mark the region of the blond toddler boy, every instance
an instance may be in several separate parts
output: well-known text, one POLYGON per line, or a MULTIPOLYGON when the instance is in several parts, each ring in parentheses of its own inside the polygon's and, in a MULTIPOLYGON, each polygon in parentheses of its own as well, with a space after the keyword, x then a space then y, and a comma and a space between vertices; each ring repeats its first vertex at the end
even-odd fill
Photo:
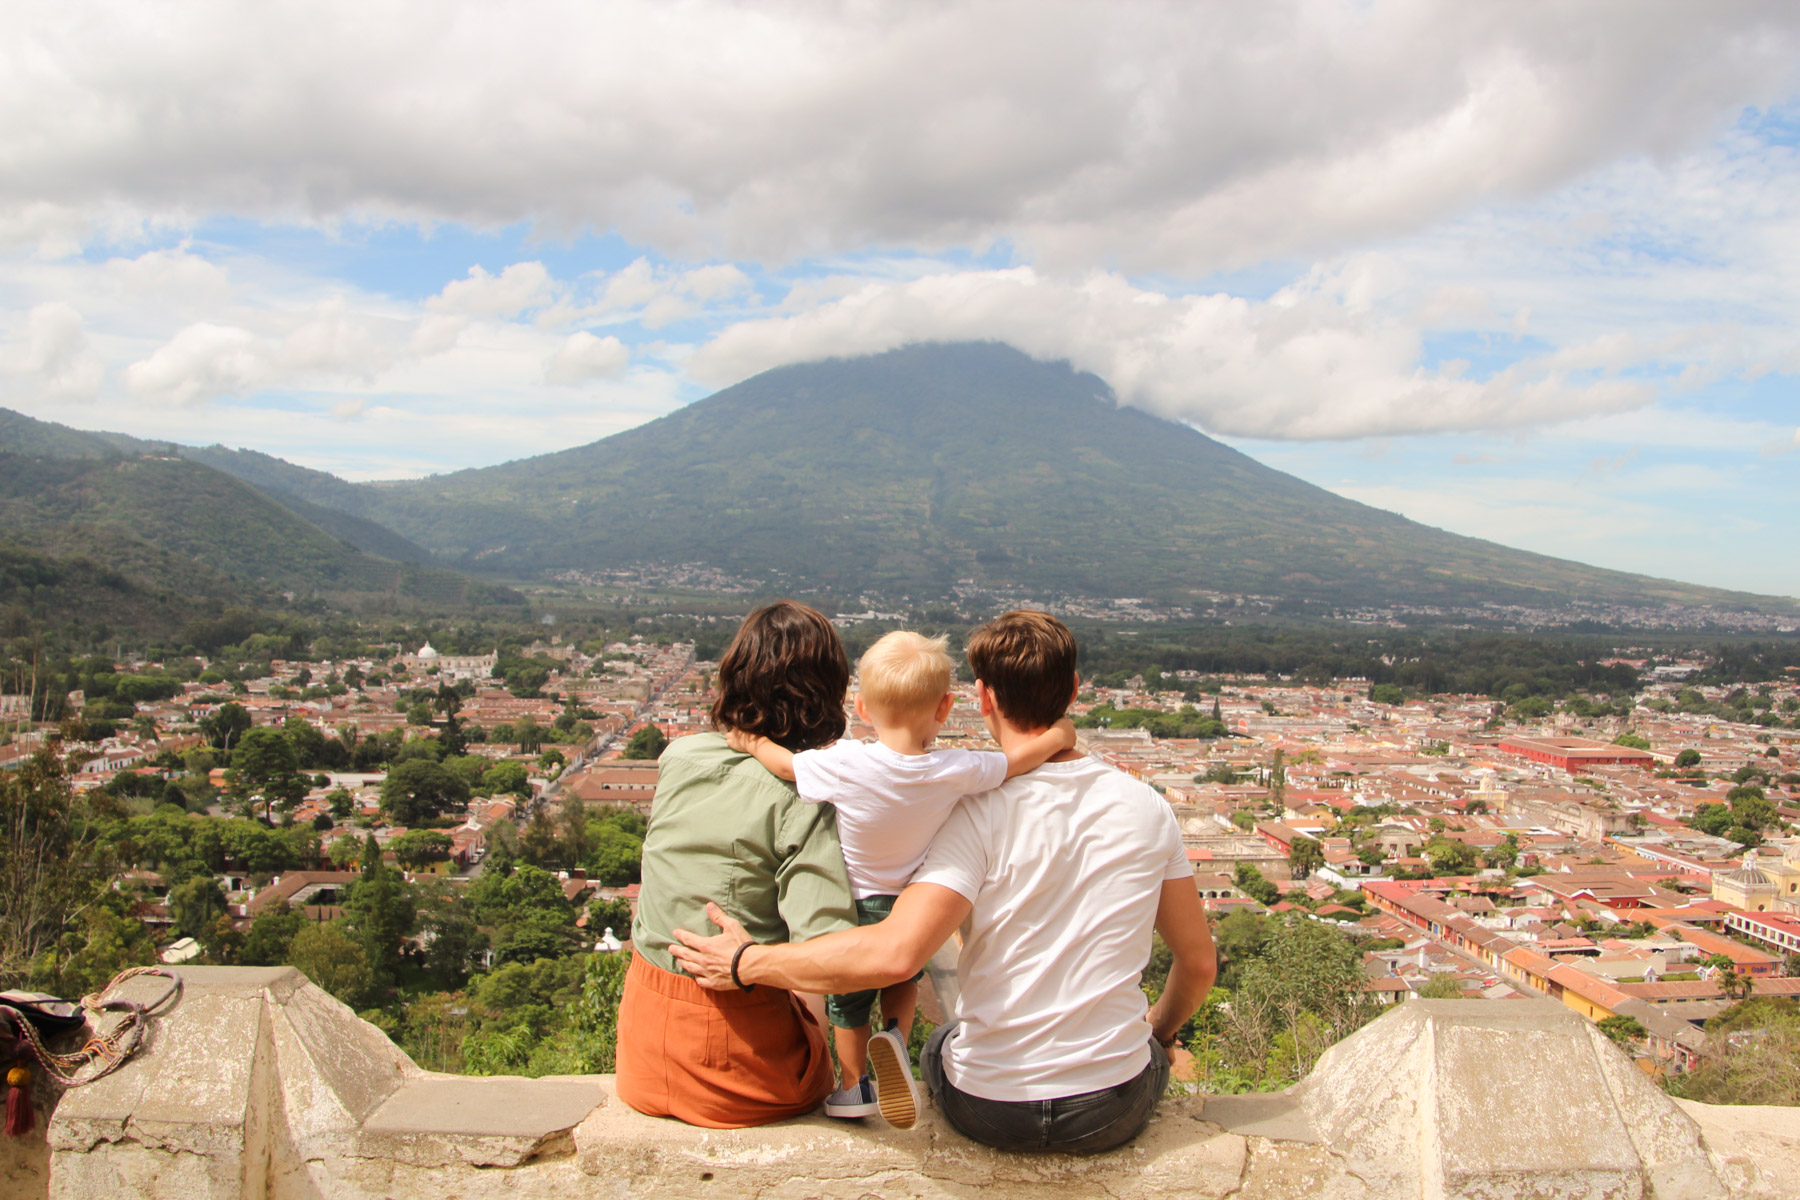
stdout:
MULTIPOLYGON (((899 630, 882 637, 860 658, 855 712, 877 732, 874 743, 845 739, 827 747, 795 754, 764 738, 731 731, 726 736, 733 749, 752 754, 773 774, 795 782, 802 800, 834 804, 849 880, 862 926, 881 922, 923 861, 935 835, 962 796, 987 792, 1013 776, 1031 771, 1075 744, 1074 727, 1066 718, 1012 753, 931 748, 955 703, 950 688, 953 670, 946 639, 899 630)), ((826 1115, 857 1118, 879 1112, 897 1127, 911 1127, 919 1107, 906 1048, 918 995, 917 977, 879 992, 886 1028, 871 1037, 870 1016, 878 993, 870 991, 828 997, 827 1008, 840 1063, 840 1089, 826 1101, 826 1115), (865 1075, 871 1060, 876 1071, 874 1088, 865 1075)))

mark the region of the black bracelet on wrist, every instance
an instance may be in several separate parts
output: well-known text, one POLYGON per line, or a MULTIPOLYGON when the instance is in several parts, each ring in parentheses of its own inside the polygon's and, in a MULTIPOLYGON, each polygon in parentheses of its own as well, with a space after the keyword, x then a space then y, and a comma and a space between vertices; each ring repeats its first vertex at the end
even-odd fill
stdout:
POLYGON ((754 989, 756 984, 744 984, 739 975, 739 963, 745 951, 757 943, 751 942, 745 942, 738 947, 732 958, 730 973, 733 984, 746 992, 754 989))

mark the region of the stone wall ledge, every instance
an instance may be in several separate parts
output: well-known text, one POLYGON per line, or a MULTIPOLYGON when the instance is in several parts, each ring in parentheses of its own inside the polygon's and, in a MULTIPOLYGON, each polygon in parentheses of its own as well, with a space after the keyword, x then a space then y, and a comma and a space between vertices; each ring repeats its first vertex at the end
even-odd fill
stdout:
POLYGON ((1671 1101, 1586 1021, 1552 1002, 1409 1001, 1329 1051, 1306 1081, 1278 1095, 1167 1099, 1146 1133, 1125 1149, 1089 1158, 995 1153, 947 1129, 929 1108, 913 1131, 813 1117, 757 1129, 715 1132, 642 1116, 615 1101, 611 1077, 474 1078, 423 1073, 381 1034, 291 969, 183 968, 185 996, 155 1027, 141 1055, 111 1078, 64 1096, 39 1139, 0 1144, 0 1194, 25 1200, 373 1200, 377 1197, 472 1200, 548 1197, 968 1197, 1190 1197, 1196 1200, 1514 1200, 1800 1200, 1800 1113, 1786 1109, 1729 1109, 1671 1101))

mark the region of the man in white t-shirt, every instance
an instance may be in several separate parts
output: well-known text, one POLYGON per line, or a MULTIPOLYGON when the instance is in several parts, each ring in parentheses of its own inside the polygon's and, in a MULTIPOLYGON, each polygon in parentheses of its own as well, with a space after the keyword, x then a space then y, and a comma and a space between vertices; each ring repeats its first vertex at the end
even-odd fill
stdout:
MULTIPOLYGON (((966 1136, 1001 1149, 1097 1152, 1128 1142, 1148 1121, 1167 1083, 1169 1055, 1178 1031, 1203 1000, 1217 972, 1214 948, 1173 814, 1151 788, 1070 750, 1036 770, 959 803, 885 922, 790 945, 754 946, 730 917, 711 905, 707 913, 726 932, 710 938, 679 930, 671 953, 685 971, 708 987, 775 985, 812 992, 878 987, 910 976, 960 927, 960 1018, 936 1031, 920 1064, 947 1120, 966 1136), (1148 1009, 1138 980, 1149 959, 1152 928, 1162 935, 1174 960, 1162 998, 1148 1009)), ((982 715, 1003 751, 1039 734, 1062 717, 1077 688, 1075 642, 1069 630, 1049 614, 1022 611, 1005 614, 972 635, 968 649, 982 715)))

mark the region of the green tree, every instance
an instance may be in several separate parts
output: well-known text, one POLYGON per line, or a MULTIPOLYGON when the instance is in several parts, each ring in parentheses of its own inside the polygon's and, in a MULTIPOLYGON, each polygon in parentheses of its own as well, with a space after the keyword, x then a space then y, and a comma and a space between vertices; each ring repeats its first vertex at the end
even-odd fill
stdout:
POLYGON ((1467 994, 1458 979, 1448 974, 1438 973, 1431 976, 1417 993, 1420 999, 1445 999, 1458 1000, 1467 998, 1467 994))
POLYGON ((414 759, 397 764, 382 783, 381 806, 395 822, 404 825, 424 824, 434 820, 446 810, 467 804, 470 794, 468 784, 456 774, 439 763, 422 759, 414 759))
POLYGON ((239 961, 239 954, 245 941, 245 935, 237 929, 234 921, 229 913, 221 913, 199 939, 207 958, 213 963, 223 965, 236 965, 239 961))
POLYGON ((157 960, 156 947, 143 923, 119 912, 109 899, 88 909, 78 928, 72 929, 58 945, 43 953, 33 965, 33 985, 57 995, 75 997, 98 991, 121 971, 134 966, 153 965, 157 960))
POLYGON ((1754 978, 1738 970, 1735 963, 1729 956, 1722 954, 1709 955, 1702 965, 1711 969, 1713 980, 1728 999, 1743 1000, 1750 995, 1754 987, 1754 978))
POLYGON ((1664 1085, 1677 1096, 1713 1104, 1800 1105, 1800 1001, 1785 997, 1756 997, 1740 1002, 1705 1023, 1712 1049, 1695 1071, 1668 1079, 1664 1085))
POLYGON ((1774 805, 1768 801, 1764 788, 1752 785, 1733 787, 1726 796, 1735 824, 1758 832, 1773 825, 1778 821, 1774 805))
POLYGON ((426 946, 425 972, 432 985, 443 990, 461 988, 489 946, 488 935, 477 926, 473 901, 460 889, 438 886, 425 890, 419 902, 420 941, 426 946))
POLYGON ((590 827, 588 812, 585 802, 578 798, 571 798, 564 803, 560 816, 562 848, 561 853, 562 861, 577 865, 585 865, 594 846, 594 834, 590 827))
POLYGON ((350 886, 345 922, 347 931, 356 937, 361 946, 374 983, 381 987, 391 986, 397 977, 402 940, 413 931, 417 910, 407 886, 394 870, 388 868, 374 836, 370 834, 365 841, 361 865, 361 878, 350 886))
POLYGON ((585 911, 588 919, 587 930, 588 935, 602 934, 609 928, 622 940, 630 937, 633 920, 629 904, 622 900, 601 899, 595 898, 585 911))
POLYGON ((1613 744, 1628 748, 1646 751, 1652 748, 1650 740, 1636 733, 1626 732, 1621 734, 1613 740, 1613 744))
POLYGON ((1423 854, 1431 864, 1433 870, 1440 876, 1468 874, 1477 864, 1476 852, 1467 843, 1440 836, 1434 836, 1423 849, 1423 854))
POLYGON ((250 966, 277 966, 287 963, 290 945, 306 923, 304 915, 293 910, 283 898, 263 909, 251 923, 239 955, 239 963, 250 966))
POLYGON ((451 856, 452 840, 448 835, 434 830, 413 829, 393 840, 389 848, 400 865, 412 870, 418 870, 439 862, 447 861, 451 856))
POLYGON ((480 785, 491 794, 513 794, 526 799, 532 794, 527 769, 521 763, 506 761, 496 763, 484 771, 480 785))
POLYGON ((1227 761, 1212 762, 1203 774, 1195 776, 1195 782, 1228 784, 1235 783, 1238 778, 1238 773, 1227 761))
POLYGON ((1246 963, 1261 955, 1267 944, 1274 923, 1272 919, 1241 910, 1230 913, 1214 926, 1213 935, 1220 963, 1219 984, 1233 990, 1237 984, 1237 974, 1246 963))
POLYGON ((169 889, 167 907, 177 931, 184 936, 198 938, 211 929, 217 918, 226 909, 226 900, 216 880, 209 876, 197 876, 169 889))
POLYGON ((327 739, 316 727, 302 717, 290 715, 283 724, 283 733, 292 745, 299 768, 308 769, 332 765, 328 762, 327 739))
POLYGON ((266 817, 276 805, 288 811, 304 797, 307 786, 298 773, 298 762, 292 742, 281 732, 267 727, 248 730, 242 736, 232 755, 232 768, 236 789, 245 798, 262 797, 266 817))
POLYGON ((548 668, 540 664, 528 663, 510 669, 506 676, 507 689, 517 698, 536 698, 542 695, 542 689, 549 679, 550 673, 548 668))
POLYGON ((354 1009, 365 1008, 375 992, 374 980, 362 945, 345 930, 340 920, 321 924, 305 923, 291 941, 288 952, 288 963, 304 972, 311 981, 354 1009))
POLYGON ((1277 885, 1267 879, 1253 864, 1246 862, 1239 862, 1234 871, 1234 884, 1238 889, 1265 906, 1273 905, 1279 900, 1280 891, 1277 885))
POLYGON ((527 1068, 530 1073, 578 1074, 607 1073, 616 1070, 617 1017, 629 956, 619 953, 596 953, 586 957, 579 996, 567 1008, 567 1026, 534 1050, 527 1068))
POLYGON ((1366 988, 1360 953, 1348 937, 1318 922, 1291 916, 1274 922, 1263 953, 1242 966, 1218 1042, 1229 1061, 1278 1087, 1302 1079, 1326 1048, 1371 1019, 1380 1009, 1366 988))
POLYGON ((240 736, 252 727, 253 721, 248 711, 235 702, 228 702, 220 707, 214 714, 200 719, 199 726, 214 748, 230 751, 240 736))
POLYGON ((667 745, 667 738, 655 724, 647 724, 633 733, 620 757, 629 760, 657 760, 667 745))
POLYGON ((621 887, 641 881, 642 840, 612 824, 596 824, 587 826, 592 846, 584 860, 590 876, 604 886, 621 887))
POLYGON ((1508 833, 1500 844, 1485 853, 1482 857, 1487 866, 1496 868, 1507 869, 1516 866, 1520 851, 1516 835, 1508 833))
POLYGON ((1688 822, 1692 828, 1712 836, 1724 836, 1735 822, 1732 812, 1725 804, 1700 804, 1688 822))
POLYGON ((502 821, 486 830, 486 845, 482 863, 483 875, 507 876, 512 873, 521 857, 515 828, 511 822, 502 821))
POLYGON ((1392 706, 1396 706, 1404 703, 1405 697, 1404 690, 1395 684, 1387 683, 1374 685, 1369 692, 1369 699, 1374 703, 1392 706))
POLYGON ((529 963, 541 958, 554 959, 566 957, 579 946, 575 909, 565 897, 557 877, 542 869, 525 863, 506 876, 485 870, 468 889, 478 922, 489 929, 496 956, 501 962, 529 963))
POLYGON ((48 741, 11 770, 0 771, 0 986, 16 986, 28 980, 33 960, 80 928, 91 909, 108 895, 115 868, 109 840, 102 836, 110 798, 99 792, 77 797, 70 787, 58 741, 48 741))
POLYGON ((454 684, 447 682, 441 682, 432 698, 432 706, 447 719, 454 719, 461 709, 463 697, 454 684))
POLYGON ((334 867, 340 871, 349 869, 357 863, 362 853, 362 844, 354 837, 347 833, 338 838, 331 846, 328 855, 334 867))
POLYGON ((1616 1015, 1597 1021, 1597 1028, 1615 1043, 1627 1049, 1643 1041, 1648 1035, 1648 1031, 1635 1017, 1616 1015))
POLYGON ((1674 760, 1674 764, 1679 770, 1698 766, 1702 762, 1702 757, 1698 750, 1687 748, 1678 752, 1674 760))
POLYGON ((1304 880, 1325 865, 1322 847, 1319 842, 1309 837, 1300 836, 1294 839, 1290 846, 1288 857, 1294 879, 1304 880))

